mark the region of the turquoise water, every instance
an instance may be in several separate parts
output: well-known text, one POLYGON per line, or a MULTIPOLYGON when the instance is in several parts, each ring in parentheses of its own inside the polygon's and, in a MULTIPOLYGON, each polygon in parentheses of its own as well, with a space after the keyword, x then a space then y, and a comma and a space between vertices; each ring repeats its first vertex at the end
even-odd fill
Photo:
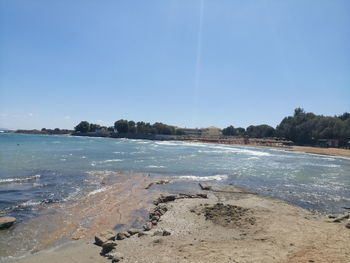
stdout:
POLYGON ((342 207, 350 205, 350 159, 275 150, 208 144, 177 142, 75 137, 10 134, 0 134, 0 215, 11 215, 17 217, 20 221, 33 214, 34 207, 56 202, 63 202, 77 198, 89 192, 94 191, 101 187, 99 173, 110 171, 122 171, 141 172, 162 175, 178 179, 184 183, 202 180, 206 180, 224 184, 232 184, 250 189, 259 193, 284 199, 306 208, 332 212, 344 212, 342 207))

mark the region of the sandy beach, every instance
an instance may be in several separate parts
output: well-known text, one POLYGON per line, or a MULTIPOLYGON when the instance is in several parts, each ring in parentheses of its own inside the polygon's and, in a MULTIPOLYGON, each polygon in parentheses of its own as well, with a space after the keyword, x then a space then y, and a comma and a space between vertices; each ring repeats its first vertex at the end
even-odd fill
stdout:
MULTIPOLYGON (((114 262, 179 262, 286 262, 290 263, 301 262, 332 262, 343 263, 348 262, 350 255, 350 229, 347 229, 348 219, 344 219, 337 223, 326 215, 313 213, 280 200, 260 196, 254 193, 233 186, 215 187, 203 192, 208 198, 181 198, 177 195, 165 195, 154 205, 148 208, 152 218, 160 208, 164 210, 157 223, 148 231, 142 231, 142 235, 136 234, 122 240, 110 241, 115 243, 115 249, 106 254, 109 258, 98 255, 102 248, 92 244, 93 240, 78 241, 50 251, 44 251, 18 261, 22 263, 43 262, 111 262, 114 257, 114 262)), ((108 230, 107 224, 104 230, 108 230)))

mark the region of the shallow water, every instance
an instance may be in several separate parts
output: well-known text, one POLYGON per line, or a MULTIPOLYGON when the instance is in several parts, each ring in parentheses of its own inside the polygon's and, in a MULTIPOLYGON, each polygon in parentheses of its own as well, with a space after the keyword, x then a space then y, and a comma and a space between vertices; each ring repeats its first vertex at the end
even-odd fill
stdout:
POLYGON ((350 159, 266 149, 209 144, 163 141, 156 141, 76 137, 9 134, 0 134, 0 215, 12 215, 22 222, 43 213, 50 204, 68 202, 106 190, 100 182, 117 171, 125 171, 155 174, 180 180, 182 182, 167 186, 169 190, 176 191, 176 186, 186 190, 186 184, 193 186, 195 181, 210 181, 222 184, 232 184, 252 190, 262 194, 277 197, 307 208, 336 213, 344 212, 342 206, 350 207, 350 159))
POLYGON ((215 180, 224 183, 230 183, 262 193, 285 199, 304 207, 333 212, 342 212, 342 206, 349 206, 350 192, 350 160, 341 158, 283 151, 232 146, 208 144, 176 142, 94 138, 11 134, 0 134, 0 210, 2 214, 9 214, 20 218, 25 217, 27 210, 36 205, 53 202, 72 200, 88 192, 99 190, 101 176, 111 171, 127 171, 162 174, 184 180, 215 180))

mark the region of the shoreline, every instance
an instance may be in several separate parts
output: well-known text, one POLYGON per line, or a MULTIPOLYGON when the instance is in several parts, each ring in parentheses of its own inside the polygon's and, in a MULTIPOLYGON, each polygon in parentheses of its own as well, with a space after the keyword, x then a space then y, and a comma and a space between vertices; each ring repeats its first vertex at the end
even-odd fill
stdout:
POLYGON ((71 245, 67 244, 49 251, 42 251, 29 257, 19 260, 18 263, 43 263, 49 261, 55 263, 72 262, 83 263, 102 262, 112 262, 113 257, 121 262, 142 262, 146 263, 167 262, 226 262, 239 263, 257 262, 262 263, 283 262, 287 263, 308 262, 332 262, 345 263, 350 256, 350 229, 345 228, 346 220, 334 224, 334 219, 330 219, 275 198, 261 196, 246 190, 232 186, 223 186, 219 187, 206 185, 211 189, 202 192, 209 198, 172 198, 177 195, 165 194, 149 212, 153 216, 160 206, 167 209, 159 218, 157 224, 140 236, 136 235, 111 242, 116 242, 115 249, 106 254, 109 258, 98 255, 102 248, 89 242, 76 242, 71 245))
POLYGON ((211 142, 207 140, 203 139, 195 139, 183 140, 179 139, 169 140, 163 139, 155 140, 157 139, 137 138, 126 138, 121 137, 119 138, 115 137, 101 136, 86 136, 88 135, 81 136, 69 134, 42 134, 20 133, 16 133, 19 134, 33 135, 52 136, 75 137, 102 138, 107 139, 127 139, 138 140, 161 141, 169 141, 195 143, 201 143, 216 144, 221 145, 221 144, 234 146, 255 148, 270 149, 293 152, 299 152, 312 154, 316 154, 328 156, 335 156, 347 158, 350 158, 350 149, 338 148, 324 148, 313 146, 296 146, 298 145, 290 146, 283 146, 265 145, 253 144, 255 143, 247 144, 240 144, 221 141, 220 142, 216 141, 211 142))
POLYGON ((350 149, 334 148, 325 148, 310 146, 272 146, 252 144, 239 144, 227 143, 209 142, 207 141, 203 142, 200 140, 187 141, 180 141, 182 142, 203 143, 223 145, 228 145, 241 147, 256 148, 267 149, 271 149, 290 152, 298 152, 302 153, 315 154, 327 156, 343 157, 347 159, 350 158, 350 149))

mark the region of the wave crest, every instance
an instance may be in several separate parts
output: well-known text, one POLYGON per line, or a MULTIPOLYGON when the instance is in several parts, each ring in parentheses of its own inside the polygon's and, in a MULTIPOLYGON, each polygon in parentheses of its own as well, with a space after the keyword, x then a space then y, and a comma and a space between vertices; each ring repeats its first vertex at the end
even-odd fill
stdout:
POLYGON ((35 175, 23 178, 12 178, 0 179, 0 184, 11 183, 18 183, 25 182, 38 179, 42 176, 38 174, 36 175, 35 175))

